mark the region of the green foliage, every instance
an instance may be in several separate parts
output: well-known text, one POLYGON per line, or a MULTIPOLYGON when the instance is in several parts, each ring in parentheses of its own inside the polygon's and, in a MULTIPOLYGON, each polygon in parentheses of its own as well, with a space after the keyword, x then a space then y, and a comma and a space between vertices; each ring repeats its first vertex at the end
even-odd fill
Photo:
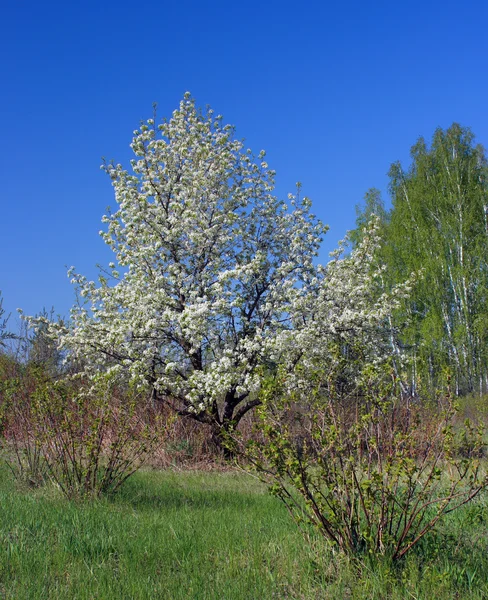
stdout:
POLYGON ((488 484, 480 460, 483 449, 483 432, 468 422, 455 433, 453 427, 454 409, 448 398, 440 407, 426 407, 407 400, 401 395, 396 378, 389 367, 365 365, 358 372, 355 391, 342 394, 336 383, 340 379, 337 372, 316 369, 314 388, 306 401, 287 387, 287 375, 282 373, 268 382, 262 393, 258 430, 262 441, 252 445, 250 456, 258 471, 274 492, 285 504, 300 526, 311 524, 330 542, 348 554, 385 554, 394 561, 403 557, 446 515, 476 497, 488 484))
MULTIPOLYGON (((396 324, 409 323, 403 328, 400 343, 412 355, 411 387, 417 393, 419 378, 431 391, 442 385, 442 373, 447 369, 451 370, 457 394, 486 391, 488 384, 488 330, 486 312, 488 293, 488 212, 487 164, 484 148, 474 145, 474 137, 469 129, 453 124, 448 130, 437 129, 429 149, 423 137, 411 148, 412 163, 407 171, 397 162, 390 169, 390 190, 393 206, 391 212, 383 217, 384 246, 377 259, 387 266, 383 281, 387 288, 404 280, 413 272, 423 272, 413 293, 397 314, 396 324)), ((370 194, 363 211, 358 212, 357 229, 352 237, 360 238, 365 218, 372 212, 381 213, 383 206, 376 196, 370 194)))

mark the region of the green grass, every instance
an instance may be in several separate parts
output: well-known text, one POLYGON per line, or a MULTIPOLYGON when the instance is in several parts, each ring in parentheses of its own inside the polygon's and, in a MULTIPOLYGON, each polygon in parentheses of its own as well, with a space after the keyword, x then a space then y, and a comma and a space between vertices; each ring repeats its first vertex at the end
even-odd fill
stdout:
POLYGON ((180 473, 145 471, 134 476, 114 498, 84 503, 68 502, 51 486, 33 490, 19 488, 6 468, 0 468, 0 598, 20 600, 65 599, 206 599, 210 600, 329 599, 466 599, 488 598, 488 506, 483 499, 452 516, 441 529, 424 540, 399 567, 371 557, 353 561, 334 553, 315 538, 308 546, 282 505, 252 478, 240 473, 180 473))

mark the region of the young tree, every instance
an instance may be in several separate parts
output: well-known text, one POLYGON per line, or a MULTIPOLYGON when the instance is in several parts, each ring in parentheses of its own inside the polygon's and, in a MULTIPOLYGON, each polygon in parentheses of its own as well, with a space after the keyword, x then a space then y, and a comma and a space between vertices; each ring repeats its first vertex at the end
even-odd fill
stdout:
POLYGON ((134 132, 132 173, 113 163, 103 166, 113 182, 118 211, 103 218, 109 229, 100 233, 115 255, 115 261, 100 275, 98 284, 70 271, 73 281, 78 287, 80 302, 72 309, 70 326, 50 324, 50 332, 58 338, 60 350, 83 362, 86 374, 94 375, 101 370, 112 371, 151 389, 153 398, 170 404, 178 413, 211 425, 217 444, 224 431, 234 428, 246 413, 260 402, 253 394, 260 382, 259 367, 269 359, 272 342, 280 332, 292 326, 291 310, 308 289, 316 274, 313 262, 326 229, 310 212, 310 200, 289 195, 289 205, 273 196, 274 176, 260 152, 258 160, 235 138, 233 130, 209 109, 203 114, 188 93, 170 119, 158 126, 152 118, 134 132))

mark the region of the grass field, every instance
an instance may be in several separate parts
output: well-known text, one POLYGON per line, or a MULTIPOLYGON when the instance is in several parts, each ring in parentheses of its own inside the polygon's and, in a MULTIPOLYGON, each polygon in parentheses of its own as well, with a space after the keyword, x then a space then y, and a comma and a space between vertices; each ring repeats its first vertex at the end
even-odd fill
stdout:
POLYGON ((33 490, 21 489, 5 467, 0 467, 0 598, 20 600, 85 599, 197 599, 201 600, 334 599, 469 599, 488 598, 488 502, 483 498, 451 516, 442 528, 426 539, 399 566, 369 556, 355 562, 333 552, 318 539, 307 544, 279 501, 269 495, 259 482, 242 473, 170 472, 144 471, 135 475, 115 497, 95 502, 77 503, 67 501, 51 486, 33 490))

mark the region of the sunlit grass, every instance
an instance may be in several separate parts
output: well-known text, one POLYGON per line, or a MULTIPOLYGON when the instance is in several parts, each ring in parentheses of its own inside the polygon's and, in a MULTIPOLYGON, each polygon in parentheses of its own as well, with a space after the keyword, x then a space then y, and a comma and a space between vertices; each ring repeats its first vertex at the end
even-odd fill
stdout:
POLYGON ((6 469, 1 468, 0 477, 0 599, 137 599, 150 598, 167 599, 250 600, 285 599, 408 598, 443 599, 488 598, 488 507, 483 499, 452 515, 443 529, 426 538, 398 567, 369 556, 355 562, 334 553, 315 538, 308 545, 281 504, 254 479, 241 473, 182 473, 147 471, 136 474, 114 498, 88 503, 67 502, 51 485, 35 490, 20 489, 6 469))

